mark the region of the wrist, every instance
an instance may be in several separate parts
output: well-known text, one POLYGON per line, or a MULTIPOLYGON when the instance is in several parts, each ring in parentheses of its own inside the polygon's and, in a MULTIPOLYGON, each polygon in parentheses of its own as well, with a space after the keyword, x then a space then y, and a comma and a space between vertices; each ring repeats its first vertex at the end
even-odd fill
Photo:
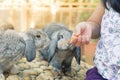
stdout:
POLYGON ((100 24, 93 21, 87 21, 87 24, 91 27, 92 31, 92 35, 91 38, 95 39, 99 37, 100 35, 100 24))
POLYGON ((87 23, 93 26, 95 26, 99 27, 101 25, 99 23, 92 21, 89 20, 85 22, 87 22, 87 23))

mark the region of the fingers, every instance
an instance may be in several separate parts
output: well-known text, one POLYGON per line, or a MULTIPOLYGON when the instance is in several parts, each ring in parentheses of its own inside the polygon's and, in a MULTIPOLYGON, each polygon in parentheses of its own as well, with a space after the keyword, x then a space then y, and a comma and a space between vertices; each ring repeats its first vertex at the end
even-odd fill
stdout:
POLYGON ((85 44, 89 44, 90 38, 88 35, 82 35, 84 36, 78 35, 80 36, 76 35, 73 35, 71 39, 71 43, 75 45, 76 46, 80 47, 80 46, 85 44))
POLYGON ((76 25, 78 26, 76 26, 74 31, 76 35, 77 33, 77 35, 81 34, 86 30, 87 26, 86 22, 80 22, 80 23, 76 25))
POLYGON ((90 40, 90 37, 87 35, 85 35, 81 37, 81 44, 88 44, 90 40))
POLYGON ((77 43, 78 39, 77 34, 76 36, 73 32, 73 35, 72 35, 70 43, 75 44, 77 43))
POLYGON ((91 26, 87 25, 87 23, 85 22, 81 22, 83 23, 79 23, 75 28, 73 36, 72 34, 71 43, 75 45, 75 46, 79 46, 80 48, 81 45, 88 44, 91 38, 92 33, 92 29, 91 26))
POLYGON ((88 44, 90 40, 90 36, 89 38, 88 35, 85 35, 81 36, 81 34, 78 38, 78 42, 74 45, 79 46, 86 44, 88 44))
POLYGON ((77 25, 77 27, 74 31, 75 35, 77 35, 77 36, 81 34, 81 30, 77 25))

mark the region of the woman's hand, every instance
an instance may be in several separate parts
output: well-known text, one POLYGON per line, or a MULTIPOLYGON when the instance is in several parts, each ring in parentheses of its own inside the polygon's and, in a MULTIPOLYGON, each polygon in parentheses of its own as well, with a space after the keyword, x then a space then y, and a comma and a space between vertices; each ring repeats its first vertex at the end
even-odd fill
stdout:
POLYGON ((90 42, 92 34, 92 25, 88 22, 83 22, 79 23, 75 28, 75 32, 74 30, 72 37, 71 38, 71 43, 75 45, 76 46, 80 47, 81 45, 88 44, 90 42))

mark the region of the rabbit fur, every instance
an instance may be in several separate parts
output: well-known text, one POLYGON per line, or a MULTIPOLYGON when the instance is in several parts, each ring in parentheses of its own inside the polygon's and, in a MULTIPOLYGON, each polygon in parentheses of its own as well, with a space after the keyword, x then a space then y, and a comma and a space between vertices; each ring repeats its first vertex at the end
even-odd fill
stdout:
POLYGON ((42 30, 47 33, 48 36, 51 42, 50 43, 49 47, 47 47, 43 49, 40 50, 40 54, 41 58, 49 62, 49 65, 53 66, 55 70, 61 73, 62 72, 64 73, 68 71, 71 71, 71 64, 73 57, 75 57, 78 64, 80 64, 81 52, 80 47, 77 47, 71 44, 70 43, 69 41, 72 35, 72 31, 70 30, 64 25, 60 23, 51 23, 49 24, 44 27, 43 28, 42 30), (69 40, 68 41, 68 42, 65 41, 69 40))
POLYGON ((20 32, 22 33, 17 32, 14 30, 12 30, 0 31, 0 80, 5 80, 5 78, 3 74, 3 72, 9 69, 19 60, 25 55, 25 56, 27 60, 28 61, 30 62, 31 61, 35 58, 36 54, 36 50, 41 50, 39 49, 44 48, 48 46, 50 41, 46 33, 39 29, 29 29, 25 32, 20 32))

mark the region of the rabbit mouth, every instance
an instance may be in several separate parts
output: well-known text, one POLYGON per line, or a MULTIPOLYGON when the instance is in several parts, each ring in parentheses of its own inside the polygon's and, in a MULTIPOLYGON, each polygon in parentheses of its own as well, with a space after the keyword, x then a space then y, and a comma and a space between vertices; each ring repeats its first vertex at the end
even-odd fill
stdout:
POLYGON ((64 50, 73 50, 74 48, 74 46, 73 45, 69 43, 62 45, 62 46, 58 43, 57 47, 59 48, 57 49, 64 50))

